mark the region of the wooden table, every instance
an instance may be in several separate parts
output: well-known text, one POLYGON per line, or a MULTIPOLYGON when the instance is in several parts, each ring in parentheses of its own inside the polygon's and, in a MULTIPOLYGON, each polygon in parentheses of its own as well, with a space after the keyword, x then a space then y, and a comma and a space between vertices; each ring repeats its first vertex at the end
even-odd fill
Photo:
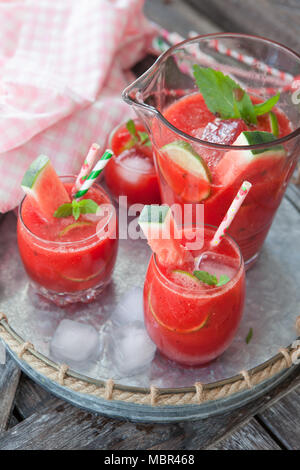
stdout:
MULTIPOLYGON (((242 408, 224 415, 199 421, 165 425, 147 425, 115 420, 82 411, 51 395, 22 374, 12 359, 8 358, 5 365, 0 366, 0 449, 105 449, 109 450, 126 449, 160 450, 233 449, 300 449, 300 383, 299 368, 282 383, 266 395, 242 408)), ((223 30, 257 33, 278 40, 293 48, 299 48, 300 41, 298 33, 300 21, 298 0, 193 0, 147 0, 145 9, 148 16, 171 31, 176 30, 185 37, 190 29, 203 34, 223 30)), ((289 186, 286 197, 292 206, 300 212, 300 191, 293 185, 289 186)))

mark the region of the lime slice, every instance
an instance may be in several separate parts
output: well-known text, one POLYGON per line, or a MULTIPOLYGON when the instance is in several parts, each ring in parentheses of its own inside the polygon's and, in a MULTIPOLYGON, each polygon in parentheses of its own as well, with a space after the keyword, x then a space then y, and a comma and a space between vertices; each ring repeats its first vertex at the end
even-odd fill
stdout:
POLYGON ((187 202, 199 202, 207 198, 210 193, 210 186, 211 176, 209 170, 205 161, 193 148, 188 142, 178 140, 164 146, 160 149, 160 154, 158 160, 159 165, 164 177, 171 188, 187 202))
POLYGON ((85 278, 79 278, 63 275, 60 276, 65 279, 73 282, 77 282, 77 283, 89 281, 97 277, 104 271, 105 267, 104 265, 100 270, 93 274, 85 278))
POLYGON ((181 284, 188 284, 186 285, 193 283, 191 284, 198 285, 198 287, 201 283, 196 276, 193 275, 193 274, 183 270, 177 269, 172 271, 173 278, 176 282, 176 278, 180 283, 181 284))
POLYGON ((69 225, 59 232, 58 237, 61 237, 65 235, 71 231, 80 227, 94 225, 92 222, 82 221, 78 222, 76 222, 69 225))
POLYGON ((210 317, 209 313, 202 322, 196 326, 192 328, 186 329, 178 329, 174 327, 172 327, 168 325, 161 320, 159 318, 156 314, 153 308, 151 301, 151 289, 149 290, 148 301, 149 309, 152 315, 159 325, 170 331, 182 334, 188 334, 193 333, 198 331, 207 325, 208 322, 210 317))
POLYGON ((269 115, 269 119, 271 131, 274 136, 277 137, 279 136, 279 127, 277 117, 275 113, 271 111, 267 114, 269 115))
POLYGON ((210 174, 207 166, 205 162, 202 158, 193 148, 188 142, 179 140, 163 146, 161 150, 165 154, 173 161, 183 169, 189 173, 191 173, 200 177, 206 181, 210 183, 210 174))

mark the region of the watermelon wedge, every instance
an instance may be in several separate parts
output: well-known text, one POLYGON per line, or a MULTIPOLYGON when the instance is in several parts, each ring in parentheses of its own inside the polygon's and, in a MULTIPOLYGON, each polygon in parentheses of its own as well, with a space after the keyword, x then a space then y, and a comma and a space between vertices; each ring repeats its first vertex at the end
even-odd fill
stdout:
MULTIPOLYGON (((231 150, 225 154, 215 168, 215 173, 216 183, 226 186, 232 183, 245 172, 251 175, 261 171, 262 165, 266 171, 273 169, 276 163, 286 157, 286 151, 282 145, 273 145, 275 146, 270 146, 266 149, 254 150, 231 150)), ((261 131, 243 131, 232 145, 254 145, 264 143, 268 144, 277 139, 272 133, 261 131)))
POLYGON ((60 205, 72 202, 62 182, 55 171, 48 157, 44 155, 40 155, 37 159, 34 160, 25 174, 22 181, 21 186, 25 193, 32 203, 37 209, 41 216, 49 220, 53 219, 53 214, 60 205))
POLYGON ((166 266, 173 265, 180 266, 190 259, 191 255, 181 244, 181 238, 177 227, 174 220, 172 212, 169 206, 165 205, 145 205, 142 211, 139 220, 139 224, 145 235, 152 250, 157 256, 160 263, 166 266))
POLYGON ((165 180, 177 195, 181 196, 184 201, 189 202, 200 202, 205 199, 210 195, 210 184, 211 178, 209 170, 205 162, 202 158, 193 148, 188 142, 179 140, 163 146, 158 154, 158 163, 165 180))

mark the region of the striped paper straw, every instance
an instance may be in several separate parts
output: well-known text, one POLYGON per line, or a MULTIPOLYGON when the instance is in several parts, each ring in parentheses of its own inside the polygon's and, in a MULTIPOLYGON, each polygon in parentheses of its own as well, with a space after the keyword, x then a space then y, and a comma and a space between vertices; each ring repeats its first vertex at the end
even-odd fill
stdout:
MULTIPOLYGON (((243 54, 241 54, 234 50, 224 46, 216 39, 210 41, 209 46, 224 55, 230 56, 238 61, 252 66, 256 65, 262 70, 266 71, 270 75, 263 78, 277 88, 272 88, 268 89, 269 94, 278 93, 278 88, 288 89, 289 89, 294 78, 291 74, 284 72, 266 64, 250 56, 243 54)), ((160 54, 166 51, 170 46, 175 45, 184 40, 184 38, 175 32, 170 32, 162 28, 159 28, 159 35, 154 39, 152 44, 155 51, 160 54)), ((193 56, 201 61, 203 65, 210 66, 219 69, 217 61, 211 56, 201 51, 196 45, 189 45, 189 50, 193 56)), ((242 70, 230 65, 223 65, 221 70, 243 77, 247 78, 250 73, 246 70, 242 70)), ((183 73, 191 72, 191 67, 189 65, 181 63, 180 68, 183 73)), ((190 38, 199 34, 190 30, 189 35, 190 38)), ((253 78, 260 78, 260 76, 254 72, 252 72, 253 78)))
POLYGON ((210 244, 210 248, 218 246, 220 242, 224 236, 225 232, 229 227, 249 192, 252 186, 251 182, 244 181, 241 186, 239 190, 227 212, 224 217, 213 238, 210 244))
POLYGON ((101 158, 94 167, 92 171, 89 175, 84 181, 81 187, 78 192, 74 195, 74 198, 78 199, 85 195, 103 170, 108 162, 109 159, 113 156, 113 152, 111 150, 107 149, 101 158))
POLYGON ((100 147, 97 143, 93 143, 91 146, 82 166, 75 183, 74 187, 74 191, 78 191, 81 187, 83 183, 86 178, 90 173, 95 163, 96 157, 100 147))
POLYGON ((245 54, 238 53, 238 52, 223 45, 216 39, 215 39, 210 42, 210 46, 220 53, 234 58, 239 61, 248 65, 252 66, 256 66, 260 69, 284 82, 289 82, 293 81, 294 77, 290 74, 286 72, 279 70, 276 68, 268 65, 252 57, 245 54))

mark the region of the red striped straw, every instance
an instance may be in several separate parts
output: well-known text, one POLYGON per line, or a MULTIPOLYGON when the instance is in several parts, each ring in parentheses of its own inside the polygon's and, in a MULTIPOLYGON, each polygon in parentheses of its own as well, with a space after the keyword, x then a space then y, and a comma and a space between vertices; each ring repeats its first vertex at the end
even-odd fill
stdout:
POLYGON ((241 186, 233 201, 224 217, 215 234, 210 244, 211 248, 218 246, 232 222, 238 211, 244 201, 250 190, 252 185, 249 181, 244 181, 241 186))
POLYGON ((95 163, 100 146, 96 143, 93 143, 91 146, 82 166, 80 171, 78 175, 73 189, 74 191, 72 192, 78 191, 81 187, 84 181, 89 174, 90 174, 93 167, 95 163))
POLYGON ((215 49, 218 52, 224 55, 226 55, 248 65, 255 66, 264 71, 268 74, 275 77, 280 79, 281 85, 283 81, 285 83, 293 81, 294 77, 290 74, 268 65, 250 56, 243 54, 239 53, 236 51, 225 46, 217 39, 213 39, 213 40, 209 42, 210 47, 215 49))
MULTIPOLYGON (((253 66, 254 64, 260 69, 266 71, 268 75, 264 79, 265 81, 270 83, 277 88, 267 88, 270 94, 278 92, 278 88, 283 88, 283 90, 290 89, 294 77, 289 73, 281 71, 274 67, 272 67, 252 57, 238 52, 222 45, 217 39, 213 39, 208 43, 211 48, 216 50, 220 53, 231 57, 242 63, 253 66)), ((161 37, 169 44, 164 44, 155 37, 153 44, 154 49, 160 53, 166 51, 169 45, 175 45, 185 40, 182 36, 175 32, 170 32, 161 28, 159 29, 161 37)), ((194 57, 200 60, 204 64, 208 66, 214 65, 216 69, 220 68, 217 62, 214 58, 200 50, 195 43, 194 47, 191 43, 189 50, 194 57)), ((250 73, 246 70, 242 70, 230 65, 222 65, 222 69, 228 73, 232 73, 238 76, 247 78, 250 73)), ((180 68, 183 73, 189 72, 191 68, 188 64, 181 63, 180 68)), ((191 31, 189 33, 189 37, 197 36, 197 32, 191 31)), ((253 78, 259 78, 259 75, 254 76, 252 71, 253 78)))

